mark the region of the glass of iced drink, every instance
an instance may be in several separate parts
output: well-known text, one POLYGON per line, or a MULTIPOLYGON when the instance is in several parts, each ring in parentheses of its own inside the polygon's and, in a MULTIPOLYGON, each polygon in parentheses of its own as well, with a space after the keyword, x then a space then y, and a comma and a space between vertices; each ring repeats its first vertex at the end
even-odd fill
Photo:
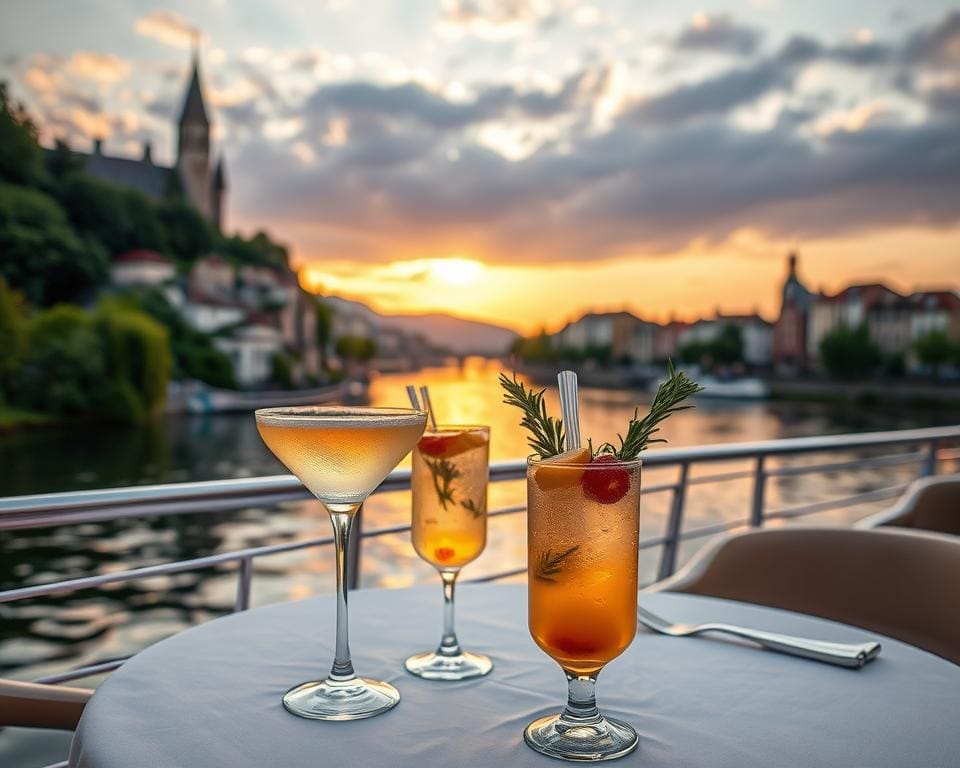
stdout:
POLYGON ((627 754, 637 746, 638 737, 631 725, 602 716, 596 706, 595 683, 600 670, 630 645, 636 633, 639 526, 640 460, 620 461, 611 456, 590 457, 588 449, 549 459, 531 457, 528 461, 528 554, 529 630, 536 644, 562 667, 568 680, 568 703, 562 712, 530 723, 523 736, 530 747, 549 756, 571 760, 608 760, 627 754))
POLYGON ((459 680, 485 675, 493 668, 489 657, 461 650, 454 628, 454 585, 461 568, 478 557, 485 548, 487 528, 487 496, 489 453, 489 426, 443 426, 426 431, 413 452, 412 475, 412 542, 419 556, 437 569, 443 582, 444 608, 443 634, 437 650, 417 654, 405 660, 405 668, 412 674, 431 680, 459 680))

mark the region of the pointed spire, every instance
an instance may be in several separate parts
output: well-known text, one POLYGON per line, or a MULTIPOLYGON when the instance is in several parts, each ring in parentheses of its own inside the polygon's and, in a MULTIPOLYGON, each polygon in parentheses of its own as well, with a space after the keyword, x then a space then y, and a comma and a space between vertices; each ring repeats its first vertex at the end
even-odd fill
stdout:
POLYGON ((218 190, 222 190, 226 188, 225 166, 222 154, 218 160, 214 175, 214 188, 218 190))
POLYGON ((199 52, 195 46, 192 61, 192 73, 180 118, 180 124, 191 122, 199 123, 203 125, 209 125, 209 121, 206 113, 200 80, 199 65, 199 52))

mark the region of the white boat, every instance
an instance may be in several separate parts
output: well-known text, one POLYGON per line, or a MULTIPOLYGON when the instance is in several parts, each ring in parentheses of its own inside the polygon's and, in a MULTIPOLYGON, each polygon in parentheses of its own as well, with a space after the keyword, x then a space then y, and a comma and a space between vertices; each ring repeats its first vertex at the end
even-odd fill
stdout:
POLYGON ((695 396, 702 399, 719 399, 760 400, 769 398, 770 388, 766 381, 755 377, 747 377, 725 380, 717 379, 711 376, 705 376, 696 380, 705 388, 695 396))
MULTIPOLYGON (((769 399, 770 389, 769 385, 765 380, 755 377, 741 377, 725 379, 721 379, 709 374, 704 374, 699 366, 687 366, 682 370, 705 389, 694 396, 698 399, 755 400, 769 399)), ((652 382, 649 392, 654 393, 664 380, 652 382)))

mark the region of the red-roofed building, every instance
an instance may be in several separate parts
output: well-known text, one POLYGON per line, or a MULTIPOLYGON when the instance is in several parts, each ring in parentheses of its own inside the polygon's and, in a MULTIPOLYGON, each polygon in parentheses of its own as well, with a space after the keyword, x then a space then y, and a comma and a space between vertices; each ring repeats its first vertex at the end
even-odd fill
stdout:
POLYGON ((678 359, 679 341, 680 336, 691 324, 681 321, 672 320, 656 329, 653 340, 653 358, 657 361, 674 360, 678 359))
POLYGON ((905 298, 882 283, 872 283, 850 286, 831 296, 822 293, 815 297, 811 305, 807 330, 807 351, 809 359, 816 360, 819 356, 819 350, 822 340, 832 331, 840 327, 856 328, 868 322, 868 313, 886 308, 892 308, 905 298))
POLYGON ((953 339, 960 339, 960 296, 957 292, 949 290, 917 291, 908 298, 913 310, 911 317, 911 337, 915 338, 931 331, 938 330, 946 331, 953 339))

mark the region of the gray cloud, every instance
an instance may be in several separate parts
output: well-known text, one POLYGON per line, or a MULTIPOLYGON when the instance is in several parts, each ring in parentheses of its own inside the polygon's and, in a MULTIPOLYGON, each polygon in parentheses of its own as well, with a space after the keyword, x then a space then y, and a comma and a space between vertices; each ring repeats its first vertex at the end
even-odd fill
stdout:
POLYGON ((789 87, 800 67, 823 55, 823 49, 816 41, 802 37, 793 37, 777 53, 747 66, 730 70, 693 84, 683 85, 663 94, 646 99, 628 111, 628 118, 639 123, 675 123, 690 119, 726 113, 736 108, 753 102, 771 91, 789 87))
POLYGON ((908 38, 904 47, 904 57, 909 62, 937 66, 960 67, 960 11, 955 10, 946 14, 940 21, 913 34, 908 38))
POLYGON ((756 51, 763 35, 759 29, 737 22, 728 14, 699 14, 693 23, 681 30, 672 43, 678 50, 697 50, 749 55, 756 51))

